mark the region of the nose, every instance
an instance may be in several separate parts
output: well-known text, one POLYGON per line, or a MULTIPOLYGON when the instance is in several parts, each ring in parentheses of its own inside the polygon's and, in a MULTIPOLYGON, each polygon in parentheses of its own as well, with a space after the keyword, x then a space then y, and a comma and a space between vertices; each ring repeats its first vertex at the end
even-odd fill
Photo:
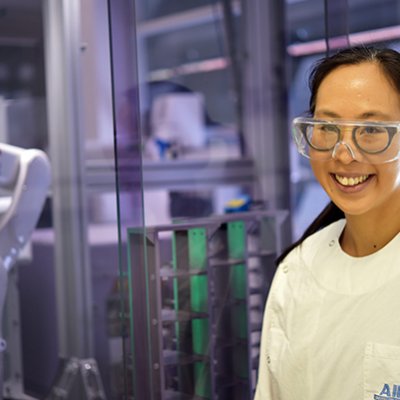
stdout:
POLYGON ((335 146, 332 153, 332 158, 341 162, 345 164, 348 164, 355 160, 356 160, 356 156, 354 152, 347 142, 339 141, 335 146))

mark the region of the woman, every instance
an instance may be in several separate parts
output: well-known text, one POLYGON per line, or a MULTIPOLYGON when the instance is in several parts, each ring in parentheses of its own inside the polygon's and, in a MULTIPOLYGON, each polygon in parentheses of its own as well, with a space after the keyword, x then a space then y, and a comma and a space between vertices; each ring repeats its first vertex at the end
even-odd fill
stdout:
POLYGON ((299 241, 280 257, 280 262, 268 299, 264 319, 256 400, 281 400, 400 399, 400 121, 400 54, 393 50, 358 47, 344 50, 319 62, 310 76, 310 118, 298 118, 294 120, 294 136, 299 152, 310 159, 311 167, 316 177, 332 201, 310 227, 299 241))

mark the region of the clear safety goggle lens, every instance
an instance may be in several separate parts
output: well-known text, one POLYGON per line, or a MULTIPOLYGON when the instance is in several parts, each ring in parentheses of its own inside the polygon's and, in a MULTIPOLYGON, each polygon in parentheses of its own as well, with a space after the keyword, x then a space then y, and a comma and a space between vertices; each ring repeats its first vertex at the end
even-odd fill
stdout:
POLYGON ((293 124, 293 135, 299 153, 310 159, 319 160, 328 160, 334 156, 340 146, 344 146, 354 159, 361 162, 367 162, 373 164, 387 163, 398 159, 400 155, 400 122, 378 122, 342 121, 328 121, 299 117, 294 119, 293 124))

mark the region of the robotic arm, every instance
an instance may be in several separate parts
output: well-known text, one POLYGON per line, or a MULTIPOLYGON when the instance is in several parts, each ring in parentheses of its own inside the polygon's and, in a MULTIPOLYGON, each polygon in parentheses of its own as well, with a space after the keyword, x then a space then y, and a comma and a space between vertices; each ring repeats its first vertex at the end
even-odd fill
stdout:
POLYGON ((4 359, 3 352, 6 347, 6 343, 2 336, 2 325, 5 300, 8 283, 8 273, 17 260, 19 254, 28 241, 37 223, 49 189, 51 179, 50 174, 50 164, 46 154, 39 150, 23 149, 9 145, 0 143, 0 399, 3 399, 3 363, 4 359))
MULTIPOLYGON (((46 155, 41 150, 23 149, 9 145, 0 143, 0 324, 2 320, 8 278, 8 272, 15 263, 19 254, 29 239, 37 223, 47 195, 50 183, 50 164, 46 155)), ((0 328, 0 352, 5 349, 5 343, 1 336, 1 326, 0 328)))
POLYGON ((0 250, 1 268, 7 272, 15 262, 20 252, 29 239, 37 223, 47 195, 50 183, 50 164, 46 155, 41 150, 23 149, 9 145, 0 143, 0 190, 3 196, 1 203, 5 209, 0 209, 0 250))

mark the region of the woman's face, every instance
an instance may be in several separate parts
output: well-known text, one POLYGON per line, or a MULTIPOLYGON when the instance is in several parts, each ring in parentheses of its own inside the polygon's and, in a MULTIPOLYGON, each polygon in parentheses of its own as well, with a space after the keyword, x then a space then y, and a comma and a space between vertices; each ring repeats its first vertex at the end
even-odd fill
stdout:
MULTIPOLYGON (((359 215, 384 212, 393 213, 395 209, 400 210, 400 160, 384 164, 372 164, 354 160, 345 145, 340 145, 334 157, 327 161, 321 161, 311 160, 311 166, 316 177, 333 202, 348 215, 359 215)), ((316 99, 315 118, 329 120, 338 119, 368 121, 400 121, 400 95, 376 63, 366 62, 358 65, 341 66, 329 73, 322 82, 319 88, 316 99)), ((346 133, 344 139, 354 152, 358 152, 351 140, 351 134, 346 133)))

